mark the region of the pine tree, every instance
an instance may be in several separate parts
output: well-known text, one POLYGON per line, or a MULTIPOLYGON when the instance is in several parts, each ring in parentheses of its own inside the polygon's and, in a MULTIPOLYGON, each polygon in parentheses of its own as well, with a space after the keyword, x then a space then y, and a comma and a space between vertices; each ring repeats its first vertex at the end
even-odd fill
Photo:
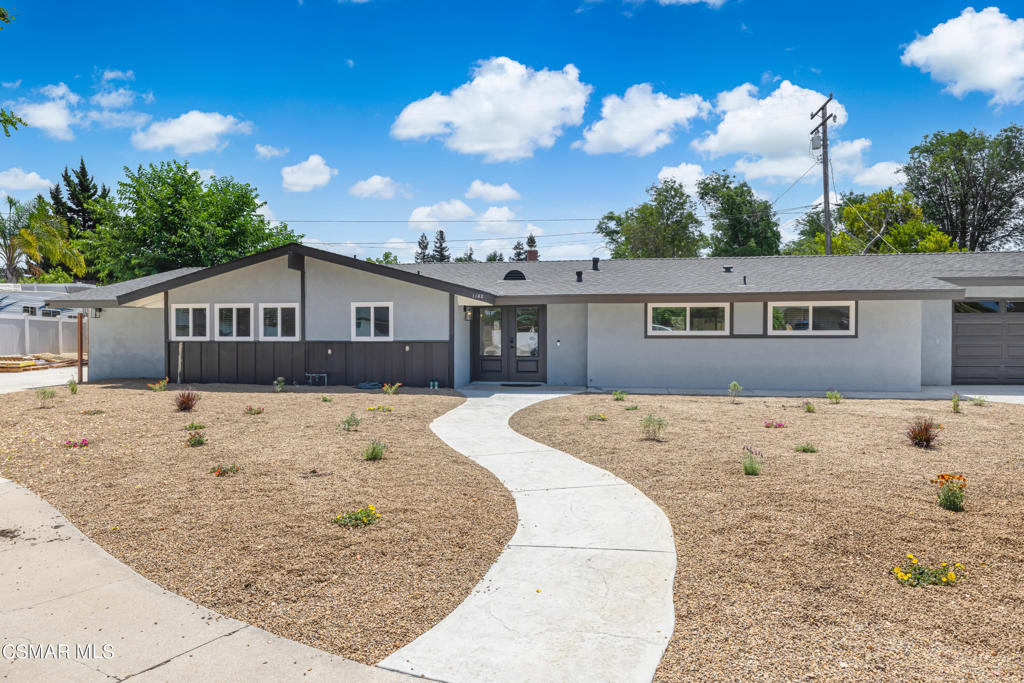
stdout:
POLYGON ((513 248, 513 254, 510 260, 513 261, 526 261, 526 251, 522 241, 517 241, 513 248))
POLYGON ((93 201, 107 199, 109 195, 109 189, 104 184, 98 187, 93 177, 88 173, 83 157, 80 157, 80 167, 70 172, 66 166, 61 176, 61 182, 50 188, 50 197, 54 214, 63 219, 71 229, 74 237, 86 237, 95 230, 98 224, 96 212, 88 204, 93 201), (63 197, 66 189, 68 198, 63 197))
POLYGON ((528 236, 526 243, 527 249, 537 249, 537 241, 532 231, 528 236))
POLYGON ((496 250, 489 253, 486 257, 486 262, 504 262, 504 255, 496 250))
POLYGON ((474 249, 470 246, 464 254, 453 259, 456 262, 478 262, 474 257, 474 249))
POLYGON ((435 233, 433 249, 430 256, 430 260, 434 262, 450 262, 451 258, 449 249, 446 244, 446 238, 443 229, 440 229, 435 233))
POLYGON ((425 233, 422 232, 417 244, 417 250, 414 256, 414 261, 417 263, 426 263, 431 261, 431 255, 429 251, 429 241, 425 233))

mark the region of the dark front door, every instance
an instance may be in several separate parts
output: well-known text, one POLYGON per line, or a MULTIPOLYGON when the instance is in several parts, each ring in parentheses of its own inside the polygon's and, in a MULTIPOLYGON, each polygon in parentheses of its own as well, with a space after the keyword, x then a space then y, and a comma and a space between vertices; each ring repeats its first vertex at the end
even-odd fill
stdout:
POLYGON ((541 306, 476 307, 471 339, 472 367, 472 379, 478 381, 544 382, 546 378, 545 339, 546 308, 541 306))

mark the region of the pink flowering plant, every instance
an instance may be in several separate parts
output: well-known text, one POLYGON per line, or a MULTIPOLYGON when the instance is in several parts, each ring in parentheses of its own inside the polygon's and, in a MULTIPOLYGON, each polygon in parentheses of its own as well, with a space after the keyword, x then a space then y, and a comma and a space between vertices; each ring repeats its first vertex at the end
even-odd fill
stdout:
POLYGON ((765 428, 786 428, 786 423, 773 419, 765 420, 764 425, 765 428))
POLYGON ((249 415, 259 415, 264 413, 264 407, 254 407, 248 404, 245 409, 245 413, 249 415))
POLYGON ((87 448, 89 444, 87 439, 83 438, 80 440, 69 440, 63 443, 64 447, 68 449, 83 448, 87 448))

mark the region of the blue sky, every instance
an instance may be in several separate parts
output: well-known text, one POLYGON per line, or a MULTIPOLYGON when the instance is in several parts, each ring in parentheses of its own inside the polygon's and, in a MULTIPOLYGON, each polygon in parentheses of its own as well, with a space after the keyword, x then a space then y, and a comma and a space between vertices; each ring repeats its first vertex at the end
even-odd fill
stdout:
MULTIPOLYGON (((820 174, 808 152, 809 113, 832 91, 838 101, 833 153, 838 190, 869 191, 899 180, 892 172, 923 135, 941 129, 978 128, 992 132, 1020 119, 1024 91, 1024 10, 1009 6, 971 9, 961 2, 825 4, 726 0, 687 2, 681 0, 485 3, 316 0, 236 3, 204 1, 168 4, 125 2, 14 5, 15 22, 0 32, 0 100, 34 124, 0 143, 0 192, 30 198, 82 154, 97 179, 113 185, 125 166, 178 158, 205 172, 231 176, 257 186, 272 215, 312 238, 365 257, 383 249, 360 243, 412 242, 438 218, 460 253, 471 242, 479 255, 533 229, 539 233, 542 258, 580 258, 602 254, 591 221, 547 221, 556 218, 592 218, 642 202, 644 187, 669 174, 691 185, 700 174, 724 168, 750 181, 760 195, 775 199, 806 171, 804 178, 777 201, 781 220, 788 221, 821 196, 820 174), (368 223, 299 223, 318 219, 393 221, 368 223)), ((389 247, 408 259, 409 244, 389 247)))

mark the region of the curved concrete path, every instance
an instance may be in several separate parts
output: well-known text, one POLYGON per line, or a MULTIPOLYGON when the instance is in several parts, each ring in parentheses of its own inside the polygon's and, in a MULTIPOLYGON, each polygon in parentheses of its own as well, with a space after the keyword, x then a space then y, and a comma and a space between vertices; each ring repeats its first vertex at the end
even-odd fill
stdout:
POLYGON ((365 666, 274 635, 257 628, 223 616, 158 587, 105 552, 38 496, 13 482, 0 478, 0 681, 180 681, 279 680, 376 682, 409 681, 407 676, 377 668, 365 666), (30 645, 54 647, 49 656, 30 658, 16 648, 30 645), (111 647, 109 658, 105 657, 104 644, 111 647), (62 656, 60 645, 69 648, 62 656))
POLYGON ((528 405, 567 393, 548 389, 523 390, 475 385, 462 389, 468 401, 432 422, 431 429, 446 443, 494 473, 514 495, 519 517, 518 528, 505 550, 467 599, 439 624, 380 663, 381 667, 451 683, 486 681, 651 681, 674 627, 673 590, 676 556, 671 526, 660 508, 629 484, 603 470, 520 435, 508 427, 509 416, 528 405))

